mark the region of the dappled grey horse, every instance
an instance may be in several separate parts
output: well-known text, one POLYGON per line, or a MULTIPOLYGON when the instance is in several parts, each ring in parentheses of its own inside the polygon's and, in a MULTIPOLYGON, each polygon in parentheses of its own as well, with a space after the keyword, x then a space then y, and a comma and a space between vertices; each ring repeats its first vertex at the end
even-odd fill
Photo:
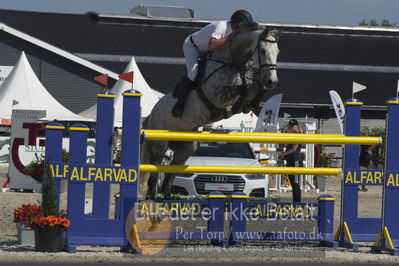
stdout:
MULTIPOLYGON (((248 23, 240 26, 240 30, 232 38, 229 43, 214 51, 206 56, 206 69, 202 79, 197 83, 197 88, 192 90, 186 99, 186 107, 182 117, 176 118, 170 113, 177 100, 171 91, 157 102, 151 113, 143 123, 143 129, 154 129, 184 131, 195 131, 200 127, 229 117, 236 113, 248 112, 257 106, 265 91, 273 88, 277 82, 276 64, 279 51, 277 43, 281 31, 264 29, 256 23, 248 23)), ((196 146, 194 142, 160 141, 143 140, 141 147, 141 164, 153 164, 158 165, 162 163, 166 151, 170 148, 173 152, 173 158, 170 164, 182 165, 195 150, 196 146)), ((158 173, 142 173, 139 180, 139 194, 141 198, 155 198, 158 173)), ((166 198, 170 198, 174 178, 175 174, 166 174, 161 189, 166 198)))

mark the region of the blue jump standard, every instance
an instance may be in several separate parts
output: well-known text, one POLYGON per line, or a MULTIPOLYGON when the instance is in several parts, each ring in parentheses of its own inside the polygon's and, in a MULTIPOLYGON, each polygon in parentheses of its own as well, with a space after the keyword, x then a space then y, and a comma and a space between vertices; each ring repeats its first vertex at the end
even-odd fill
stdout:
MULTIPOLYGON (((381 221, 381 218, 362 218, 358 217, 358 187, 361 185, 382 185, 382 181, 383 175, 382 171, 376 170, 367 170, 359 169, 359 157, 360 145, 344 145, 344 159, 343 163, 344 175, 341 188, 341 206, 340 225, 334 239, 339 242, 339 246, 349 248, 358 249, 359 245, 353 242, 370 242, 374 241, 378 235, 381 221)), ((345 136, 360 136, 361 107, 363 103, 356 99, 348 99, 345 104, 346 113, 345 116, 345 136)))
MULTIPOLYGON (((62 139, 64 128, 60 123, 48 123, 46 134, 46 157, 56 182, 57 196, 57 202, 59 207, 60 184, 62 180, 68 180, 68 204, 67 217, 72 222, 66 233, 68 252, 75 252, 78 245, 119 246, 124 250, 132 250, 125 232, 125 226, 129 213, 137 202, 137 185, 139 161, 140 111, 140 94, 127 91, 124 94, 123 111, 122 157, 121 167, 115 167, 112 163, 112 139, 114 120, 114 95, 110 93, 98 93, 97 117, 99 118, 96 124, 96 143, 95 164, 86 164, 88 129, 85 125, 75 124, 70 127, 70 159, 68 164, 61 163, 62 145, 62 139), (93 213, 84 215, 85 193, 85 183, 94 183, 93 202, 93 213), (120 191, 116 200, 115 215, 114 219, 109 219, 110 185, 115 183, 120 185, 120 191)), ((210 194, 208 200, 201 203, 201 206, 206 206, 212 215, 208 217, 207 229, 199 232, 188 232, 195 239, 209 239, 212 244, 225 244, 220 238, 224 229, 224 215, 225 195, 216 192, 210 194)), ((153 239, 158 237, 177 240, 186 238, 186 234, 172 233, 152 233, 140 234, 141 239, 153 239)), ((191 205, 191 201, 179 201, 181 203, 191 205)), ((181 215, 180 211, 175 215, 181 215)))
POLYGON ((399 139, 399 98, 392 98, 387 101, 388 107, 387 129, 386 144, 385 174, 383 190, 382 213, 382 218, 380 222, 378 238, 376 238, 372 251, 380 252, 382 251, 386 251, 392 255, 399 255, 399 212, 397 211, 399 208, 399 139))

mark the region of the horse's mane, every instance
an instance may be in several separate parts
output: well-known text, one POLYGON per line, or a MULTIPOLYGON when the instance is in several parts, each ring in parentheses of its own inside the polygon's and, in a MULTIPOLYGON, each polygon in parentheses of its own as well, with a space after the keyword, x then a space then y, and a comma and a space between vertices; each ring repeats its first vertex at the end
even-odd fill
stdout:
POLYGON ((241 23, 240 22, 239 27, 240 31, 253 31, 260 30, 264 29, 258 24, 259 23, 246 21, 241 23))
MULTIPOLYGON (((232 37, 232 45, 233 49, 238 49, 238 51, 242 51, 246 50, 249 46, 249 41, 248 37, 254 33, 256 31, 263 31, 264 28, 259 25, 258 23, 254 22, 242 22, 239 26, 239 30, 234 33, 232 37)), ((235 65, 239 66, 239 67, 243 65, 249 60, 250 54, 246 54, 243 58, 243 56, 238 56, 234 59, 233 60, 235 65)))

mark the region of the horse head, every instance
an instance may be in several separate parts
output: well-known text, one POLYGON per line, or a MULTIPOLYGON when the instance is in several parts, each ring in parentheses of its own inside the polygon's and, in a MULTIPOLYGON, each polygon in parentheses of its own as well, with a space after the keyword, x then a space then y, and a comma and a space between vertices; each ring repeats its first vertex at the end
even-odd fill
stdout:
POLYGON ((252 58, 254 63, 254 67, 258 70, 260 84, 262 84, 262 89, 265 90, 273 89, 278 81, 277 72, 277 59, 279 52, 277 43, 282 31, 277 30, 270 30, 266 28, 262 32, 259 37, 258 43, 253 53, 252 58))
POLYGON ((243 67, 251 58, 253 53, 257 46, 259 33, 261 29, 262 29, 258 23, 254 22, 241 22, 239 30, 232 35, 230 43, 230 52, 232 59, 234 65, 238 68, 243 67))
POLYGON ((238 68, 243 66, 247 63, 251 61, 254 69, 256 69, 255 74, 263 90, 268 90, 274 88, 274 87, 278 81, 276 69, 277 57, 279 53, 278 44, 278 40, 281 34, 281 31, 275 30, 271 30, 261 27, 257 22, 245 22, 240 25, 240 30, 233 35, 231 43, 230 52, 234 63, 238 68))

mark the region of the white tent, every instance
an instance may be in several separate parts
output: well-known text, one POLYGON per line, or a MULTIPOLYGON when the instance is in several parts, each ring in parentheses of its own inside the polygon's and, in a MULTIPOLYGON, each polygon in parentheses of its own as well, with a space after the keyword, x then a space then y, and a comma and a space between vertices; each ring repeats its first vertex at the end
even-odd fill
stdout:
MULTIPOLYGON (((134 71, 133 82, 133 89, 140 92, 144 95, 141 98, 141 117, 147 117, 150 113, 153 107, 159 99, 159 98, 149 86, 142 75, 133 57, 132 57, 129 63, 126 67, 123 73, 134 71)), ((115 112, 114 118, 115 124, 120 126, 122 121, 123 97, 121 93, 132 88, 131 83, 121 79, 120 78, 110 91, 116 95, 114 104, 115 112)), ((82 116, 89 118, 96 119, 97 109, 97 104, 96 104, 82 112, 78 114, 82 116)))
POLYGON ((74 120, 81 121, 88 120, 70 111, 61 104, 49 93, 36 76, 27 59, 23 51, 18 61, 6 80, 0 85, 0 119, 11 119, 12 109, 46 110, 46 120, 74 120))
POLYGON ((212 123, 212 128, 218 128, 231 129, 243 131, 251 131, 255 129, 258 118, 252 111, 248 113, 247 114, 243 113, 236 114, 227 119, 225 119, 212 123))

